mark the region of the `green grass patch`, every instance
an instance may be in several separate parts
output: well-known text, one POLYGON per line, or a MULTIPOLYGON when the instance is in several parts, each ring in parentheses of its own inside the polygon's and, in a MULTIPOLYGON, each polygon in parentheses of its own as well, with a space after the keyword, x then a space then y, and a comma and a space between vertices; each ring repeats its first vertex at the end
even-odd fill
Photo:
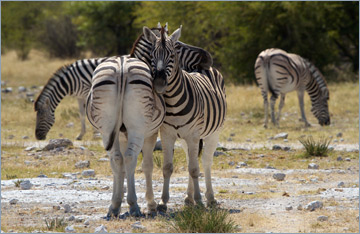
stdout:
POLYGON ((168 221, 171 226, 176 232, 183 233, 230 233, 235 231, 237 227, 234 222, 230 219, 228 211, 217 208, 211 208, 207 209, 202 206, 185 206, 183 209, 177 212, 173 220, 168 221))
POLYGON ((305 157, 318 156, 328 156, 329 152, 331 151, 329 148, 330 142, 331 144, 331 140, 332 139, 323 137, 316 141, 317 140, 314 140, 312 136, 310 136, 308 137, 303 139, 299 139, 299 142, 304 146, 306 151, 305 153, 305 157))

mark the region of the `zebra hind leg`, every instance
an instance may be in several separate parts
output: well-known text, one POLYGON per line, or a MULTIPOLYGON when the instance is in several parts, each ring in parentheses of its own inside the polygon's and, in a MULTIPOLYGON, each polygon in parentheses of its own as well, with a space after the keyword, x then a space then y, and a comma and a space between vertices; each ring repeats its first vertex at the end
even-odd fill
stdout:
POLYGON ((281 111, 284 106, 285 102, 285 94, 281 94, 279 106, 278 115, 276 120, 279 125, 279 123, 281 115, 281 111))
MULTIPOLYGON (((189 173, 188 178, 188 180, 187 195, 184 201, 185 203, 185 205, 193 205, 195 204, 194 197, 194 186, 192 178, 189 173)), ((186 155, 186 159, 188 165, 189 162, 189 153, 187 145, 185 141, 186 140, 181 139, 181 145, 186 155)))
POLYGON ((265 116, 264 124, 264 128, 267 128, 268 126, 268 100, 267 96, 268 95, 264 96, 264 118, 265 116))
POLYGON ((125 174, 124 161, 123 156, 120 150, 119 142, 118 137, 116 137, 113 146, 109 152, 108 150, 108 154, 110 158, 110 164, 112 169, 113 175, 113 188, 112 201, 108 211, 107 218, 110 219, 113 217, 118 217, 118 216, 120 212, 121 205, 124 194, 124 182, 125 174))
POLYGON ((82 140, 83 137, 86 131, 85 120, 85 100, 82 98, 78 98, 79 113, 81 124, 81 130, 80 134, 76 137, 76 140, 82 140))
POLYGON ((278 126, 278 123, 275 118, 275 104, 277 97, 273 95, 272 95, 270 99, 271 114, 271 118, 272 122, 275 126, 278 126))

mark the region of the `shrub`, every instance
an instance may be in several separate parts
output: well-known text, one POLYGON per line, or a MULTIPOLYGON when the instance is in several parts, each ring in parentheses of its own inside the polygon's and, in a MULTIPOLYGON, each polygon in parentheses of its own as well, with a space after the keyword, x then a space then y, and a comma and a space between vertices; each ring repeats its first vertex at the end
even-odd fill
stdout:
POLYGON ((330 151, 329 146, 331 139, 327 138, 322 138, 317 141, 314 140, 312 136, 311 136, 304 139, 299 139, 300 143, 304 146, 306 151, 305 155, 306 157, 315 156, 327 156, 330 151))
POLYGON ((176 213, 174 219, 169 221, 170 225, 176 232, 183 233, 228 233, 236 231, 237 225, 227 216, 229 215, 228 211, 215 207, 207 209, 205 207, 196 205, 198 206, 186 206, 181 210, 176 213))
POLYGON ((51 219, 49 220, 45 219, 45 223, 49 231, 64 232, 67 225, 67 224, 68 223, 64 222, 64 218, 59 219, 56 217, 55 219, 51 219))

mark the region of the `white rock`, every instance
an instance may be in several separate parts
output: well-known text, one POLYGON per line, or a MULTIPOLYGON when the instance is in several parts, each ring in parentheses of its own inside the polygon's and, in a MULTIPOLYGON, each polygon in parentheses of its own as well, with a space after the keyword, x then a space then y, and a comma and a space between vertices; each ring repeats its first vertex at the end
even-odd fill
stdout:
POLYGON ((8 202, 12 205, 17 204, 17 202, 20 200, 16 199, 12 199, 8 202))
POLYGON ((20 188, 23 190, 27 190, 32 189, 30 188, 34 185, 28 180, 26 180, 20 183, 20 188))
POLYGON ((84 223, 84 225, 88 226, 90 224, 90 220, 86 220, 84 223))
POLYGON ((297 207, 297 210, 303 210, 303 208, 301 204, 300 203, 297 207))
POLYGON ((323 203, 320 201, 313 201, 306 205, 305 209, 308 210, 313 211, 317 209, 319 209, 323 207, 323 203))
POLYGON ((94 176, 95 175, 95 171, 92 169, 88 169, 90 170, 85 170, 82 172, 82 176, 87 176, 85 177, 94 176))
POLYGON ((145 226, 141 225, 141 223, 142 222, 138 221, 134 223, 130 226, 134 229, 146 230, 144 229, 146 229, 145 226))
POLYGON ((65 204, 64 207, 64 212, 66 213, 70 213, 72 210, 69 204, 65 204))
POLYGON ((95 229, 94 233, 107 233, 108 232, 105 226, 103 225, 100 226, 96 228, 95 229))
POLYGON ((291 206, 287 206, 284 208, 288 211, 292 210, 294 208, 291 206))
POLYGON ((319 165, 318 165, 314 163, 311 163, 308 165, 308 169, 319 169, 319 165))
POLYGON ((273 178, 278 181, 283 181, 284 180, 286 175, 283 173, 275 173, 274 175, 273 173, 273 178))
POLYGON ((75 167, 78 168, 83 168, 88 167, 86 168, 90 167, 90 161, 88 160, 84 160, 86 161, 77 161, 79 162, 75 163, 75 167))
POLYGON ((338 187, 344 187, 345 186, 344 182, 340 182, 337 186, 338 187))
POLYGON ((274 139, 279 139, 280 138, 287 139, 288 135, 288 133, 283 132, 281 133, 280 133, 274 136, 274 139))
POLYGON ((108 162, 110 160, 107 158, 102 158, 98 159, 98 162, 108 162))
POLYGON ((65 228, 65 232, 68 233, 75 233, 75 230, 73 226, 68 226, 65 228))
POLYGON ((33 146, 30 146, 26 148, 25 151, 31 151, 37 148, 33 146))

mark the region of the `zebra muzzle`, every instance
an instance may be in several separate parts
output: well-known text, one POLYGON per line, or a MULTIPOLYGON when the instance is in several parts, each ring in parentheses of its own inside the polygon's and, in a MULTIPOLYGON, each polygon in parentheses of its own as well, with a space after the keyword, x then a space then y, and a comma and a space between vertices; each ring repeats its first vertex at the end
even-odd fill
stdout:
POLYGON ((166 78, 162 78, 156 77, 155 78, 153 83, 155 91, 159 94, 163 94, 165 91, 167 85, 167 81, 166 78))

